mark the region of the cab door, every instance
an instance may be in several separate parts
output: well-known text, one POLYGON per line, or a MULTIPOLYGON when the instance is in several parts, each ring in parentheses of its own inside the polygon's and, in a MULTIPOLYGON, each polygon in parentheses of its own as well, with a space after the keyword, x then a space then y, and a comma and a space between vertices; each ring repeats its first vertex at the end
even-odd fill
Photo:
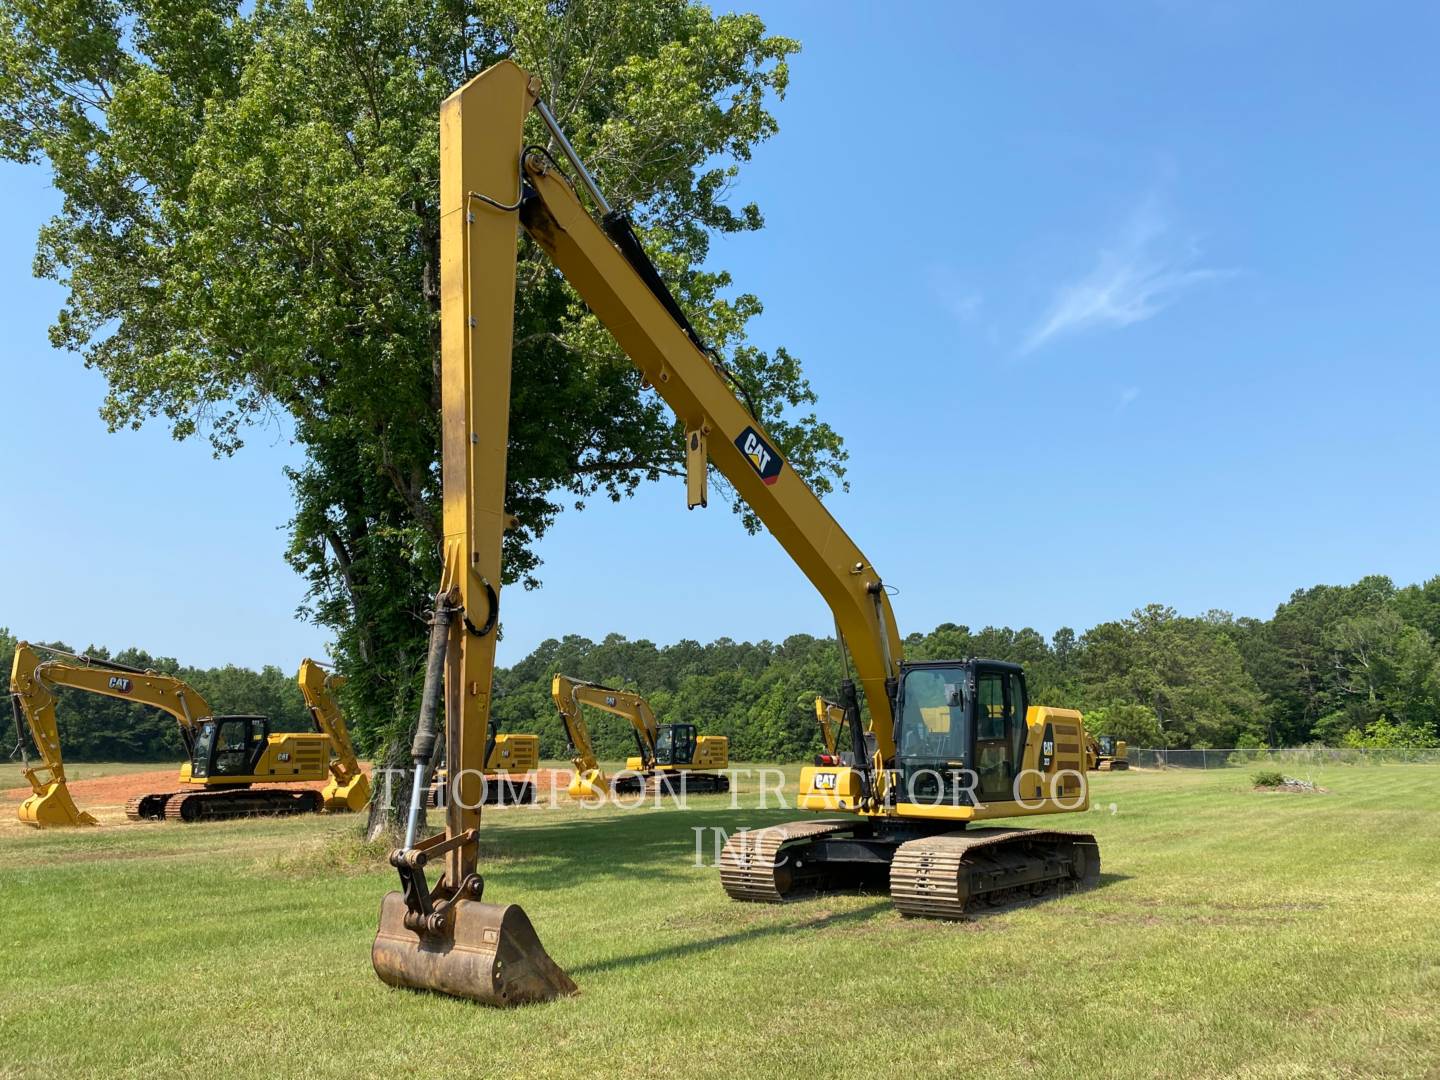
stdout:
POLYGON ((677 724, 672 726, 673 734, 673 750, 672 763, 676 765, 688 765, 693 764, 697 745, 697 727, 692 724, 677 724))
POLYGON ((977 776, 977 794, 982 802, 1007 802, 1015 799, 1014 782, 1023 758, 1026 702, 1023 676, 1014 668, 977 666, 976 678, 973 767, 977 776))

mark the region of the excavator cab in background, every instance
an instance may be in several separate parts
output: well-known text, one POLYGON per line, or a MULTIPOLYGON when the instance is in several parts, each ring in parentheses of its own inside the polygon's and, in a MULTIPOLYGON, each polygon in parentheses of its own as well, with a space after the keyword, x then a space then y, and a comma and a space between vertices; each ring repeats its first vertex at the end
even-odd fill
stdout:
POLYGON ((1102 735, 1097 737, 1087 737, 1087 769, 1091 771, 1124 771, 1130 769, 1127 742, 1110 735, 1102 735))
POLYGON ((698 742, 696 725, 687 723, 661 725, 656 741, 655 758, 657 766, 693 765, 698 742))

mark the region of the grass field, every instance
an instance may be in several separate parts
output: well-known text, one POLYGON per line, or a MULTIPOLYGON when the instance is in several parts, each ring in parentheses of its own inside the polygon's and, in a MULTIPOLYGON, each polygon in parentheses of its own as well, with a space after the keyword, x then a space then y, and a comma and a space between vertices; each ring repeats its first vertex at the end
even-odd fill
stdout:
POLYGON ((579 997, 509 1012, 383 987, 370 972, 368 952, 381 894, 393 886, 392 872, 364 859, 354 819, 324 818, 34 832, 8 823, 0 835, 0 1076, 249 1076, 842 1076, 1233 1077, 1440 1076, 1440 770, 1429 766, 1333 767, 1311 771, 1328 795, 1264 794, 1249 790, 1249 770, 1134 772, 1094 777, 1095 810, 1062 823, 1098 834, 1106 868, 1100 889, 959 924, 904 920, 878 895, 833 895, 772 908, 728 902, 711 867, 695 867, 695 827, 771 824, 795 812, 730 809, 728 798, 692 799, 688 811, 610 811, 511 809, 487 814, 484 844, 487 899, 523 903, 552 955, 581 985, 579 997))

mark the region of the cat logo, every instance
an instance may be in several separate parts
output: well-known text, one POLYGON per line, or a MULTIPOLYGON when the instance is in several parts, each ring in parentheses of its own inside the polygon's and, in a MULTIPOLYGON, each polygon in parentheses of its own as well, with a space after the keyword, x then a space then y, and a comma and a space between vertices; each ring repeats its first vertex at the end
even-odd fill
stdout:
POLYGON ((779 476, 783 463, 778 454, 753 427, 747 427, 734 442, 766 485, 773 485, 779 476))
POLYGON ((612 707, 617 705, 617 698, 613 695, 606 695, 605 700, 605 704, 612 707))
POLYGON ((108 688, 121 693, 129 693, 132 688, 132 681, 126 678, 113 676, 108 679, 108 688))
POLYGON ((815 789, 832 791, 836 789, 837 783, 837 774, 833 772, 821 772, 815 774, 813 782, 815 789))
POLYGON ((288 752, 282 752, 277 755, 277 760, 281 762, 288 762, 291 758, 291 754, 288 752))

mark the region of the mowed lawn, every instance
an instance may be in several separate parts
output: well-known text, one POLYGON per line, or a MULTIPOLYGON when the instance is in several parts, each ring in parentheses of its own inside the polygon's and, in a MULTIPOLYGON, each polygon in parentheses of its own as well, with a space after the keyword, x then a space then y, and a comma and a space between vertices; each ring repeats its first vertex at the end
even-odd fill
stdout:
POLYGON ((486 900, 522 903, 552 955, 582 987, 576 998, 509 1011, 384 987, 371 972, 368 953, 381 897, 394 878, 356 844, 356 819, 322 818, 36 832, 6 825, 0 840, 0 1075, 61 1077, 672 1076, 1277 1077, 1440 1076, 1440 770, 1432 765, 1304 769, 1328 795, 1264 794, 1249 790, 1249 769, 1101 774, 1092 779, 1097 810, 1052 821, 1098 834, 1106 873, 1098 890, 955 924, 902 919, 880 895, 831 895, 775 907, 730 903, 712 866, 695 866, 695 828, 771 824, 796 813, 730 807, 729 798, 692 799, 689 810, 603 811, 510 809, 485 816, 486 900))

